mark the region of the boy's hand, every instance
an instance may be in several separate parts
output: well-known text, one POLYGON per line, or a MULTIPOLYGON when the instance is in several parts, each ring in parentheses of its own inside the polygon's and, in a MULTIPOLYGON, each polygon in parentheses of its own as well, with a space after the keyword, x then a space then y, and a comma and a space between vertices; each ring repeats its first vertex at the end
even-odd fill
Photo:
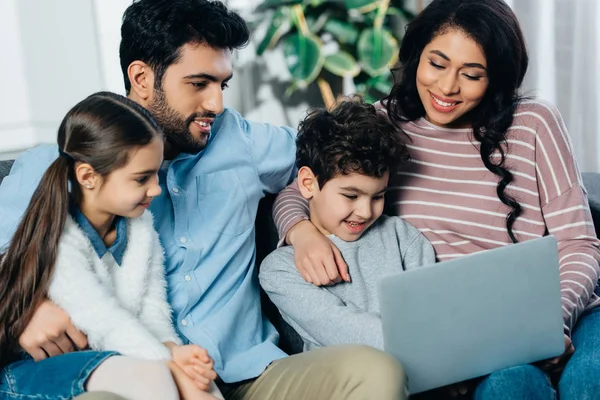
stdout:
POLYGON ((312 283, 317 286, 328 285, 332 285, 341 282, 342 278, 345 282, 350 282, 350 278, 347 265, 344 260, 338 248, 326 237, 309 221, 302 221, 289 230, 286 241, 294 247, 294 255, 295 263, 301 275, 307 282, 312 283))
POLYGON ((19 344, 23 350, 27 352, 35 361, 39 361, 54 356, 86 348, 88 344, 86 336, 73 325, 68 315, 65 311, 49 300, 45 300, 36 308, 30 321, 24 331, 19 338, 19 344))
POLYGON ((179 368, 181 368, 194 382, 199 389, 206 391, 208 391, 210 387, 210 383, 217 378, 217 375, 213 368, 214 363, 206 350, 198 345, 186 345, 182 346, 175 346, 171 348, 172 358, 179 368))

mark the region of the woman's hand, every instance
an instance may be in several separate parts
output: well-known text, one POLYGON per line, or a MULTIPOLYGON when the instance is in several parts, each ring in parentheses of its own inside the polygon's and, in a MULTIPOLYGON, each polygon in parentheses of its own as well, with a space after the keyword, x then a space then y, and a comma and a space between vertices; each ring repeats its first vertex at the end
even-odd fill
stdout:
POLYGON ((350 278, 347 265, 344 261, 339 249, 313 225, 310 221, 306 220, 299 223, 290 229, 285 240, 294 247, 294 257, 296 266, 302 276, 307 282, 312 283, 317 286, 328 285, 332 285, 341 282, 342 278, 345 282, 350 282, 350 278))
POLYGON ((214 362, 205 349, 197 345, 191 345, 175 346, 171 347, 172 360, 180 369, 184 371, 187 376, 192 379, 198 388, 204 391, 208 391, 210 387, 211 382, 217 378, 217 375, 213 368, 214 362))

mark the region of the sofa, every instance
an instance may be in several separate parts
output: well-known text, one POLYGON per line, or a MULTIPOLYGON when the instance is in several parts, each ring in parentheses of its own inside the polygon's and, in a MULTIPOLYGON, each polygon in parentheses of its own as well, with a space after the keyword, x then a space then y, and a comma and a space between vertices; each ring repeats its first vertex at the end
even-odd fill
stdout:
MULTIPOLYGON (((275 196, 271 195, 266 197, 260 202, 255 225, 256 229, 257 265, 275 248, 278 240, 278 235, 272 217, 271 211, 275 196)), ((275 307, 269 300, 265 293, 261 291, 263 308, 264 312, 276 327, 280 334, 280 347, 289 354, 301 353, 303 349, 303 342, 299 336, 283 319, 275 307)), ((596 234, 600 236, 600 173, 582 173, 583 181, 588 193, 589 203, 596 230, 596 234)), ((13 161, 11 160, 0 161, 0 184, 3 179, 10 171, 13 161)))

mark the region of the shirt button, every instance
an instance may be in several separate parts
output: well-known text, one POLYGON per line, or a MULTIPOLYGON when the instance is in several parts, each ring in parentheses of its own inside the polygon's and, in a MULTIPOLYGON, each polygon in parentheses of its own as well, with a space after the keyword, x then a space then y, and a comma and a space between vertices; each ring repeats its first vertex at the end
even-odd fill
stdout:
POLYGON ((179 241, 182 243, 186 243, 187 241, 186 237, 182 237, 184 236, 180 237, 179 241))
POLYGON ((190 279, 192 279, 190 275, 185 275, 185 277, 184 277, 187 282, 188 280, 188 282, 192 280, 190 279))
POLYGON ((181 323, 183 326, 187 326, 187 322, 185 319, 181 321, 181 323))
POLYGON ((179 189, 176 187, 175 187, 171 190, 175 193, 179 193, 179 189))

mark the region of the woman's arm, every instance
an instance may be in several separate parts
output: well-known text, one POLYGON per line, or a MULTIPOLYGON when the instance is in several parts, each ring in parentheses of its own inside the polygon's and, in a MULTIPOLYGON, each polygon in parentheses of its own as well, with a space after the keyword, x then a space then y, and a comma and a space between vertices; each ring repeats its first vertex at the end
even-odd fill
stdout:
POLYGON ((529 112, 531 119, 536 125, 536 167, 542 212, 548 232, 556 237, 558 244, 562 303, 565 333, 569 335, 573 327, 592 297, 600 275, 600 243, 596 237, 586 194, 571 146, 567 131, 560 114, 554 106, 544 103, 534 103, 529 112))
POLYGON ((334 284, 343 280, 349 282, 351 278, 348 272, 348 268, 336 246, 327 238, 319 232, 317 228, 310 222, 308 201, 301 196, 296 180, 278 194, 273 209, 273 217, 280 236, 280 245, 287 243, 294 246, 294 254, 295 262, 299 272, 306 282, 312 283, 318 286, 334 284))

